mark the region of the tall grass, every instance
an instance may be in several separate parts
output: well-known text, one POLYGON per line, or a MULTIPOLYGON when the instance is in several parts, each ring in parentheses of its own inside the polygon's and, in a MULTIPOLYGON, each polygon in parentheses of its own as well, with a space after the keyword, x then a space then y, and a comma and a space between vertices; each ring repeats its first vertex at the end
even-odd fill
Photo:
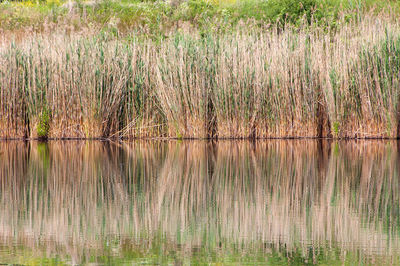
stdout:
POLYGON ((60 34, 33 35, 20 42, 3 41, 0 47, 0 138, 38 137, 69 138, 125 137, 220 138, 317 137, 399 137, 399 78, 400 28, 397 22, 384 18, 372 17, 355 24, 348 23, 335 32, 311 27, 279 29, 239 31, 225 35, 186 33, 178 33, 168 39, 160 41, 138 38, 121 39, 106 35, 83 37, 60 34))

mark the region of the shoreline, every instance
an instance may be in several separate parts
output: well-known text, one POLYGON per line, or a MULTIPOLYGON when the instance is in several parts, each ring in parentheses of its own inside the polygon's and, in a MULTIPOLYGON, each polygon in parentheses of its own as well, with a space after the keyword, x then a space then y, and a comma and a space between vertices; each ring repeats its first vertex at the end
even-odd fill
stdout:
POLYGON ((390 137, 346 137, 342 138, 328 137, 281 137, 259 138, 248 138, 250 137, 242 138, 186 138, 164 137, 148 137, 126 138, 73 138, 65 137, 63 138, 49 138, 45 139, 37 138, 0 138, 1 142, 13 141, 34 142, 42 142, 65 141, 101 141, 106 142, 129 141, 186 141, 205 141, 209 142, 228 141, 239 141, 254 142, 258 141, 281 140, 298 140, 333 141, 360 141, 367 140, 390 141, 396 141, 400 140, 400 138, 390 137))

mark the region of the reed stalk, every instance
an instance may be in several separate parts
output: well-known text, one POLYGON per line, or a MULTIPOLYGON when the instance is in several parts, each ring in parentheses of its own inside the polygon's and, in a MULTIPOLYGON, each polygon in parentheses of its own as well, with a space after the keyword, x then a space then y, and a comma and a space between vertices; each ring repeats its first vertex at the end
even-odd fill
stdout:
POLYGON ((86 36, 55 34, 33 35, 18 42, 3 41, 0 45, 0 138, 35 138, 43 134, 50 138, 144 138, 148 137, 187 138, 264 138, 287 137, 396 138, 399 134, 399 77, 400 28, 398 23, 388 18, 366 17, 362 22, 344 24, 340 29, 330 30, 307 26, 299 28, 272 28, 268 30, 237 31, 225 34, 178 33, 162 41, 132 37, 128 39, 121 39, 105 34, 86 36), (48 124, 43 128, 44 114, 48 114, 48 124))

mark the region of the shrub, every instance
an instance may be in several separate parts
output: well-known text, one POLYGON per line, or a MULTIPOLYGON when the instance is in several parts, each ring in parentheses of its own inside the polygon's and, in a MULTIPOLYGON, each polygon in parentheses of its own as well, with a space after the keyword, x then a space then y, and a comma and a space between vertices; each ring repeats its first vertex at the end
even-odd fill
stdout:
POLYGON ((316 9, 317 5, 317 0, 300 0, 302 1, 294 0, 271 0, 266 2, 264 10, 267 12, 267 17, 273 21, 278 21, 281 23, 286 23, 288 22, 293 23, 297 23, 305 17, 309 23, 311 22, 312 16, 316 9))
POLYGON ((44 108, 40 114, 39 117, 39 119, 37 127, 37 135, 39 139, 47 139, 49 134, 50 124, 50 113, 48 109, 46 108, 44 108))

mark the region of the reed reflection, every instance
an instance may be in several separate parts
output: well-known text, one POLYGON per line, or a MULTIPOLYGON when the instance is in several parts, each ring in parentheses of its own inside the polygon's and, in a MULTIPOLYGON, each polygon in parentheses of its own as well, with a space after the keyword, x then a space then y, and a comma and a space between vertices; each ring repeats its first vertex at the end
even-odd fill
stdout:
POLYGON ((0 142, 0 260, 15 263, 16 254, 20 261, 37 253, 42 257, 58 256, 64 261, 78 263, 106 260, 176 262, 195 261, 260 261, 277 259, 286 262, 297 259, 303 262, 328 262, 333 260, 346 262, 389 263, 397 262, 400 251, 399 232, 400 214, 399 149, 396 142, 363 141, 359 142, 291 141, 240 142, 136 142, 132 143, 86 142, 54 142, 44 143, 0 142))

